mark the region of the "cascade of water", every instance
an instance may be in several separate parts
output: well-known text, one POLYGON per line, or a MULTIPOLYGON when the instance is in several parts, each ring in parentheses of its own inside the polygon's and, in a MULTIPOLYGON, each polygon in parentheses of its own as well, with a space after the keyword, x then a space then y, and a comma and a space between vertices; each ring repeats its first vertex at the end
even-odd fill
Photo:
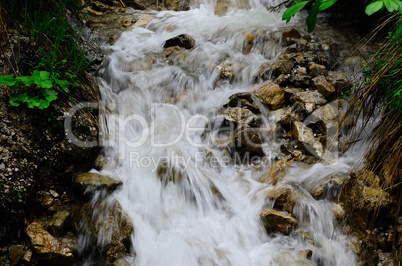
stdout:
MULTIPOLYGON (((333 212, 334 204, 326 200, 317 201, 307 191, 322 178, 332 173, 346 173, 352 168, 354 155, 341 157, 335 164, 317 164, 306 170, 296 165, 292 167, 282 182, 291 184, 299 195, 293 212, 299 223, 297 231, 287 236, 279 233, 267 234, 262 224, 259 213, 268 203, 263 193, 273 185, 257 182, 264 171, 254 165, 235 165, 226 161, 223 153, 205 139, 204 134, 210 120, 235 92, 250 92, 255 86, 255 78, 262 63, 275 61, 283 48, 274 42, 266 42, 260 47, 255 47, 248 53, 243 52, 244 36, 250 32, 256 35, 269 35, 285 26, 279 13, 271 13, 261 6, 278 5, 278 1, 260 1, 250 1, 247 5, 251 9, 244 9, 241 3, 224 16, 217 16, 212 12, 214 3, 205 2, 200 6, 185 12, 160 11, 146 28, 136 28, 122 33, 119 39, 108 48, 110 52, 100 71, 100 78, 105 88, 102 92, 102 97, 108 109, 104 130, 108 135, 104 150, 108 161, 101 172, 122 181, 124 185, 108 198, 118 200, 134 224, 132 257, 126 259, 136 265, 311 265, 311 261, 300 255, 300 251, 309 249, 313 251, 312 262, 322 265, 355 265, 356 257, 348 248, 348 237, 337 227, 333 212), (174 62, 157 55, 163 52, 163 44, 167 39, 185 33, 195 38, 195 48, 181 51, 174 62), (227 58, 231 60, 235 79, 229 83, 216 83, 219 74, 215 67, 227 58), (309 234, 310 242, 303 238, 303 234, 309 234), (211 157, 220 163, 211 164, 211 157)), ((277 140, 265 135, 263 148, 266 155, 279 153, 277 140)), ((301 20, 296 16, 287 27, 296 26, 301 20)), ((263 120, 263 126, 269 127, 271 122, 263 120)), ((268 114, 269 110, 261 105, 263 113, 268 114)))

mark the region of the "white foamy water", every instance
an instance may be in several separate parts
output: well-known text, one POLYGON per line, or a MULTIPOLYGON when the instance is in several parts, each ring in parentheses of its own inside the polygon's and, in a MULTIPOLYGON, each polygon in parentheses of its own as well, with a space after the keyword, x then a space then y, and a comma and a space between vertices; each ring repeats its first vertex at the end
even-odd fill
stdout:
MULTIPOLYGON (((107 60, 99 71, 104 87, 102 97, 107 107, 106 119, 108 123, 103 125, 104 132, 108 137, 104 151, 108 161, 101 173, 122 181, 124 185, 107 200, 117 199, 132 220, 135 229, 132 238, 133 244, 130 257, 126 258, 132 265, 165 265, 169 266, 214 265, 356 265, 357 259, 348 246, 349 238, 344 235, 333 214, 334 204, 326 200, 315 200, 308 191, 316 182, 332 173, 347 173, 356 162, 361 150, 352 151, 332 164, 327 165, 317 164, 307 169, 296 165, 292 166, 282 182, 291 184, 299 194, 293 215, 300 223, 289 236, 278 233, 267 234, 259 215, 260 211, 273 203, 267 201, 263 193, 274 186, 257 181, 268 170, 254 165, 235 165, 226 161, 220 149, 210 144, 203 134, 209 120, 227 101, 231 94, 252 91, 261 64, 275 61, 283 48, 272 40, 265 41, 259 46, 255 45, 248 54, 243 53, 244 35, 251 32, 254 36, 269 36, 283 28, 304 27, 303 20, 296 16, 287 26, 281 19, 281 13, 269 13, 264 6, 280 3, 276 1, 251 2, 246 5, 239 2, 223 16, 214 15, 214 2, 204 4, 187 11, 180 12, 166 11, 157 13, 146 28, 134 28, 124 33, 108 50, 107 60), (183 51, 171 61, 160 55, 165 40, 184 33, 195 38, 195 48, 183 51), (215 67, 228 58, 232 62, 235 79, 231 82, 216 83, 219 73, 215 67), (299 251, 310 249, 314 252, 311 260, 306 259, 299 251), (314 244, 303 238, 303 233, 307 233, 314 244), (218 163, 211 162, 214 157, 218 163)), ((264 135, 264 151, 267 155, 279 153, 279 140, 264 135)), ((264 108, 263 113, 268 114, 269 110, 264 108)), ((263 123, 269 127, 269 120, 263 123)))

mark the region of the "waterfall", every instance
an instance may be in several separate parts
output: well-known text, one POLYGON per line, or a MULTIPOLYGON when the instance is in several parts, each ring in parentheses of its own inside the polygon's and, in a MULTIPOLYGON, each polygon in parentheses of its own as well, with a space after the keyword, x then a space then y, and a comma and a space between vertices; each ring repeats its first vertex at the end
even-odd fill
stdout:
MULTIPOLYGON (((246 2, 232 1, 231 8, 221 15, 213 11, 217 3, 209 1, 194 3, 194 7, 188 11, 163 11, 153 13, 154 17, 145 28, 133 28, 123 32, 113 44, 106 47, 107 56, 99 71, 99 79, 103 84, 102 99, 105 104, 104 145, 104 152, 107 162, 100 172, 122 182, 123 186, 105 200, 117 200, 128 215, 134 226, 131 254, 125 259, 132 265, 291 265, 357 265, 357 258, 348 245, 350 237, 344 234, 334 215, 335 204, 328 199, 315 200, 309 192, 313 187, 331 174, 348 173, 362 151, 358 149, 352 149, 335 161, 327 164, 319 163, 307 168, 301 164, 294 164, 279 182, 290 185, 298 195, 293 213, 299 225, 288 235, 277 232, 267 233, 260 217, 260 212, 273 204, 264 195, 274 184, 258 182, 280 151, 280 140, 269 134, 262 136, 264 153, 267 159, 261 164, 237 164, 230 162, 220 148, 212 144, 205 136, 205 129, 213 122, 220 110, 233 94, 252 91, 260 82, 256 80, 261 64, 275 62, 284 49, 275 38, 275 33, 294 27, 303 32, 305 14, 298 15, 287 25, 281 19, 281 13, 269 12, 265 7, 278 5, 280 1, 267 0, 246 2), (161 55, 165 41, 181 34, 189 34, 195 41, 194 49, 181 49, 173 59, 161 55), (220 81, 217 66, 227 59, 231 61, 234 79, 220 81), (270 37, 244 53, 246 35, 270 37), (312 250, 311 260, 302 255, 305 250, 312 250), (211 163, 211 157, 219 163, 211 163)), ((271 111, 260 103, 262 126, 269 128, 276 125, 267 118, 271 111)), ((334 39, 328 31, 318 25, 316 34, 323 38, 334 39)))

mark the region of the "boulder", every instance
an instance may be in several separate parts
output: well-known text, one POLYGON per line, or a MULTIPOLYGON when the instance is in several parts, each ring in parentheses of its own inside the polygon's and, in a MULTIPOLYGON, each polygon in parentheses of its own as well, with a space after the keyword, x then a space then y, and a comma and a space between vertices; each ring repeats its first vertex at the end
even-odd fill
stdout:
POLYGON ((192 37, 187 34, 182 34, 167 40, 164 44, 163 47, 166 48, 174 46, 178 46, 186 49, 190 49, 194 47, 195 41, 192 37))
POLYGON ((264 104, 268 105, 268 107, 272 110, 279 109, 284 102, 285 97, 284 96, 284 92, 283 88, 276 84, 271 81, 267 81, 263 83, 260 86, 254 90, 255 95, 259 97, 264 104))
POLYGON ((329 82, 326 79, 323 75, 321 75, 312 79, 311 82, 314 89, 315 89, 323 95, 324 97, 329 98, 335 94, 336 92, 336 90, 334 86, 329 82))
POLYGON ((239 124, 240 123, 249 124, 247 125, 253 126, 257 126, 259 123, 259 118, 253 113, 249 110, 245 108, 235 107, 229 107, 225 109, 223 113, 225 120, 239 124))
POLYGON ((122 182, 120 181, 115 180, 108 176, 103 176, 96 173, 81 173, 76 176, 74 181, 74 185, 79 191, 80 192, 92 192, 96 190, 105 190, 109 193, 111 193, 117 189, 118 187, 122 185, 122 182))
POLYGON ((292 186, 287 184, 278 184, 273 188, 269 190, 264 193, 266 197, 270 200, 274 201, 274 205, 273 208, 281 210, 284 210, 291 214, 293 214, 293 208, 295 204, 295 199, 296 197, 292 186))
POLYGON ((65 244, 61 242, 51 235, 50 233, 43 229, 43 226, 38 222, 33 222, 25 228, 25 232, 29 238, 31 243, 31 246, 36 258, 40 261, 44 263, 62 265, 71 265, 74 259, 73 254, 70 248, 65 244))
POLYGON ((267 231, 274 230, 280 231, 281 233, 285 234, 289 234, 294 226, 297 226, 298 222, 292 216, 279 211, 268 209, 264 209, 260 214, 260 216, 266 227, 267 231))
POLYGON ((319 158, 322 157, 324 151, 324 147, 323 146, 319 141, 314 138, 314 134, 312 129, 308 127, 303 123, 299 121, 295 121, 292 126, 292 133, 300 148, 301 148, 309 154, 319 158))
POLYGON ((89 203, 85 204, 75 212, 72 219, 72 223, 77 231, 87 236, 101 247, 104 248, 114 241, 120 242, 129 247, 131 243, 131 235, 134 229, 134 228, 127 214, 123 211, 119 202, 115 200, 108 202, 105 201, 99 202, 93 205, 89 203))

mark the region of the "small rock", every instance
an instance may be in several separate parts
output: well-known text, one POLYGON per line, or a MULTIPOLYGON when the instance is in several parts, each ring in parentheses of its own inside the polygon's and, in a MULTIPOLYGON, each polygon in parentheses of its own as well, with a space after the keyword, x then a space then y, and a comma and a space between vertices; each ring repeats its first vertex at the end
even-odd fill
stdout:
POLYGON ((164 43, 163 47, 166 48, 173 46, 177 46, 182 47, 186 49, 190 49, 194 47, 195 41, 192 37, 186 34, 182 34, 168 40, 164 43))
POLYGON ((23 245, 14 245, 9 247, 9 257, 14 265, 18 264, 18 263, 20 260, 24 255, 25 254, 24 247, 23 245))
POLYGON ((291 96, 290 101, 293 103, 299 101, 306 103, 311 103, 315 105, 322 105, 326 103, 327 101, 323 96, 322 94, 316 91, 302 91, 296 93, 291 96))
POLYGON ((284 234, 289 234, 293 227, 298 225, 298 223, 296 219, 295 219, 291 216, 279 211, 267 209, 264 209, 260 214, 262 221, 266 223, 266 229, 269 230, 271 229, 279 231, 283 233, 284 234))
POLYGON ((62 232, 64 229, 67 223, 68 219, 70 215, 70 212, 66 210, 62 210, 57 212, 53 215, 51 220, 48 225, 52 227, 58 231, 58 232, 62 232))
POLYGON ((303 250, 300 250, 299 253, 301 256, 307 259, 311 259, 313 252, 311 249, 307 249, 303 250))
POLYGON ((314 138, 314 134, 312 129, 308 127, 303 123, 299 121, 294 121, 292 129, 292 133, 297 142, 298 142, 298 146, 310 154, 319 158, 322 157, 324 151, 324 147, 323 146, 319 141, 314 138))
POLYGON ((217 66, 218 71, 219 69, 220 77, 223 78, 228 78, 228 79, 232 78, 233 74, 233 72, 232 63, 228 60, 227 59, 217 66))
POLYGON ((108 176, 103 176, 96 173, 82 173, 77 175, 74 181, 74 185, 82 192, 84 192, 91 191, 99 189, 99 190, 103 189, 110 193, 114 191, 120 186, 122 185, 122 182, 113 179, 108 176))
POLYGON ((275 185, 279 179, 282 179, 285 175, 290 165, 291 164, 286 161, 282 159, 275 161, 271 166, 267 174, 264 176, 260 178, 259 182, 268 183, 275 185))
POLYGON ((229 107, 224 110, 223 114, 226 120, 231 122, 248 124, 251 126, 257 126, 259 123, 259 118, 249 110, 244 108, 236 107, 229 107))
POLYGON ((339 204, 335 204, 334 209, 334 214, 336 218, 340 220, 341 218, 342 220, 345 214, 345 211, 343 209, 339 204))
POLYGON ((328 73, 325 66, 317 64, 318 63, 313 62, 309 62, 308 64, 309 72, 312 77, 316 77, 317 76, 322 75, 326 76, 328 73))
POLYGON ((313 88, 314 88, 323 95, 327 98, 331 97, 336 91, 335 87, 329 82, 326 80, 324 76, 321 75, 316 77, 311 80, 313 88))
POLYGON ((71 265, 73 259, 73 255, 69 247, 65 244, 61 242, 54 237, 48 232, 44 230, 41 224, 37 222, 33 222, 24 229, 29 238, 31 242, 31 247, 35 253, 35 257, 40 261, 48 263, 71 265))
MULTIPOLYGON (((284 210, 291 214, 293 214, 293 208, 295 204, 295 198, 294 191, 292 186, 287 184, 278 184, 273 188, 269 190, 264 193, 267 198, 271 200, 275 201, 273 208, 281 210, 283 209, 284 210)), ((287 167, 286 168, 288 168, 288 166, 284 163, 287 167)))
POLYGON ((329 70, 328 75, 326 78, 335 88, 338 93, 343 92, 344 92, 350 89, 353 85, 344 73, 330 71, 329 70))
POLYGON ((254 102, 253 95, 252 97, 251 93, 246 92, 244 93, 238 93, 234 94, 229 97, 229 101, 224 107, 228 106, 231 107, 239 107, 244 108, 249 110, 255 114, 259 114, 262 112, 259 108, 254 102))
POLYGON ((262 146, 262 142, 260 137, 258 133, 252 128, 246 124, 239 124, 235 130, 234 133, 234 138, 236 150, 243 154, 250 152, 253 154, 263 154, 262 146))
POLYGON ((297 30, 293 28, 291 29, 283 32, 282 35, 283 38, 297 38, 297 39, 301 37, 300 33, 297 30))
POLYGON ((136 27, 146 27, 146 26, 154 17, 148 14, 144 14, 146 15, 141 16, 139 20, 132 26, 136 27))
POLYGON ((106 260, 107 264, 111 264, 120 259, 127 254, 127 250, 123 244, 120 242, 114 241, 110 244, 111 246, 106 253, 106 260))
POLYGON ((290 60, 283 60, 276 62, 272 67, 273 75, 278 76, 282 74, 290 74, 294 66, 294 63, 290 60))
POLYGON ((284 90, 280 86, 276 84, 271 81, 267 81, 267 82, 262 83, 259 87, 254 90, 254 92, 261 100, 264 104, 268 105, 268 107, 272 110, 278 109, 283 104, 285 99, 284 94, 284 90))
POLYGON ((271 74, 271 65, 268 63, 263 63, 260 67, 259 72, 259 76, 262 80, 266 80, 269 79, 269 78, 271 74))
POLYGON ((53 190, 49 190, 49 194, 50 193, 52 197, 57 198, 59 198, 60 195, 55 191, 53 190))
POLYGON ((25 262, 30 263, 31 261, 32 256, 32 252, 31 250, 27 250, 24 254, 24 255, 21 260, 25 262))

